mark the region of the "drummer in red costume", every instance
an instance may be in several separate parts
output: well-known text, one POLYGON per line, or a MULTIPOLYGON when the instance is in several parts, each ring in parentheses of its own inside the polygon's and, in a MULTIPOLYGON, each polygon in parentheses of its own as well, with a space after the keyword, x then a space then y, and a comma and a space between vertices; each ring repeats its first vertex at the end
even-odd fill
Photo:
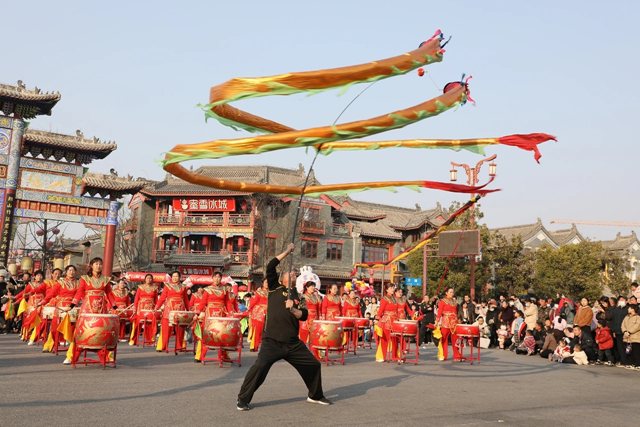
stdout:
POLYGON ((324 299, 322 303, 322 320, 336 320, 335 317, 340 317, 342 310, 342 301, 338 293, 338 285, 333 283, 330 287, 330 292, 324 299))
MULTIPOLYGON (((181 274, 177 271, 171 272, 171 283, 165 283, 164 288, 156 304, 155 310, 157 310, 164 305, 161 323, 161 330, 156 349, 159 352, 166 350, 171 333, 170 334, 169 315, 171 311, 186 311, 189 304, 186 286, 181 283, 181 274)), ((176 327, 176 341, 180 347, 184 339, 184 329, 176 327)))
POLYGON ((458 315, 457 310, 457 302, 455 297, 453 288, 450 287, 445 290, 445 294, 444 298, 440 300, 438 307, 436 322, 440 324, 441 328, 442 338, 441 338, 443 353, 443 359, 437 359, 443 361, 447 359, 448 353, 448 341, 450 336, 453 349, 453 362, 461 361, 461 356, 457 345, 458 337, 455 333, 455 329, 457 324, 458 315))
POLYGON ((392 350, 393 360, 396 359, 398 349, 396 340, 392 339, 391 334, 392 324, 398 317, 398 313, 397 302, 394 296, 395 287, 393 283, 387 283, 385 286, 385 295, 381 298, 379 307, 376 318, 376 330, 379 337, 376 355, 376 362, 385 362, 390 345, 392 350))
MULTIPOLYGON (((16 303, 20 303, 25 298, 27 298, 27 303, 30 308, 25 311, 23 315, 22 333, 21 340, 26 341, 29 337, 29 333, 31 330, 31 326, 36 319, 36 315, 41 317, 42 308, 40 307, 40 303, 45 297, 47 289, 47 285, 43 282, 44 274, 40 269, 34 272, 33 277, 34 281, 26 285, 25 289, 16 296, 16 303)), ((27 345, 35 345, 35 342, 37 335, 35 330, 27 345)))
MULTIPOLYGON (((124 279, 120 279, 118 282, 117 288, 113 290, 115 300, 118 310, 119 315, 122 310, 127 309, 131 305, 129 292, 126 281, 124 279)), ((126 342, 126 320, 121 317, 120 324, 120 334, 119 338, 120 342, 126 342)))
MULTIPOLYGON (((50 331, 45 330, 47 324, 43 318, 41 323, 35 328, 29 341, 37 341, 37 339, 41 337, 44 338, 44 334, 47 333, 47 342, 51 335, 50 331)), ((55 285, 62 274, 62 270, 55 268, 52 273, 52 280, 44 280, 44 284, 46 285, 45 297, 49 292, 55 285)), ((38 307, 48 306, 55 307, 57 302, 54 298, 52 301, 48 301, 45 303, 43 299, 38 305, 38 307)), ((45 342, 42 352, 49 352, 51 349, 51 347, 47 347, 45 342)))
POLYGON ((192 292, 192 296, 191 294, 189 309, 192 311, 195 311, 195 307, 200 303, 204 294, 203 287, 198 285, 196 285, 191 288, 192 292))
POLYGON ((265 277, 261 288, 256 291, 255 296, 252 297, 249 304, 250 310, 250 326, 248 338, 250 342, 250 351, 253 352, 258 351, 260 343, 262 342, 262 334, 264 329, 264 325, 267 312, 269 290, 267 281, 265 277))
MULTIPOLYGON (((363 318, 359 298, 357 298, 355 290, 350 290, 348 298, 344 300, 341 313, 342 317, 355 318, 363 318)), ((354 328, 352 332, 352 341, 356 346, 358 342, 358 337, 357 335, 358 331, 354 328)))
MULTIPOLYGON (((57 329, 61 320, 60 312, 68 310, 72 304, 74 298, 79 286, 79 282, 76 278, 76 269, 74 265, 70 265, 65 268, 64 278, 58 279, 56 284, 48 291, 42 303, 45 304, 55 300, 57 309, 51 323, 51 330, 47 341, 44 346, 45 350, 50 351, 53 347, 60 334, 57 329)), ((69 352, 63 364, 71 364, 72 352, 69 352)))
POLYGON ((308 281, 305 285, 305 291, 303 295, 303 299, 304 303, 303 307, 307 309, 308 315, 307 320, 303 321, 300 321, 299 337, 303 343, 308 344, 311 327, 314 320, 319 317, 322 311, 322 298, 317 293, 315 281, 308 281))
MULTIPOLYGON (((192 310, 200 314, 201 326, 204 326, 204 319, 208 317, 225 317, 230 316, 233 311, 233 305, 229 298, 229 294, 225 285, 221 284, 222 275, 220 271, 214 271, 212 278, 212 284, 204 289, 203 297, 198 305, 192 310)), ((202 351, 202 342, 199 341, 196 348, 195 361, 199 363, 202 351)))
MULTIPOLYGON (((81 277, 79 282, 79 286, 70 306, 73 309, 82 299, 82 304, 80 310, 80 315, 89 313, 102 314, 107 314, 110 310, 114 310, 117 308, 110 283, 110 276, 102 276, 103 260, 97 257, 91 260, 89 264, 89 274, 81 277)), ((77 360, 80 355, 80 350, 75 348, 72 342, 68 354, 73 354, 73 358, 77 360)), ((99 359, 103 360, 108 355, 102 350, 98 352, 99 359)))
POLYGON ((138 286, 133 306, 133 311, 134 321, 132 327, 132 332, 129 345, 137 345, 140 333, 140 325, 144 320, 144 342, 155 342, 155 337, 157 330, 157 318, 155 310, 155 306, 158 299, 158 287, 154 285, 152 274, 146 274, 144 280, 144 284, 138 286))

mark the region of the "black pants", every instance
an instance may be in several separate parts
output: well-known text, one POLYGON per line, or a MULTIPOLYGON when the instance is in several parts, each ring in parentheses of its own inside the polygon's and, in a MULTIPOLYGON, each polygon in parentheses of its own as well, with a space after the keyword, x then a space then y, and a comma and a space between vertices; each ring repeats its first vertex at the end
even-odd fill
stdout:
POLYGON ((548 350, 542 350, 540 353, 540 357, 544 358, 548 358, 549 356, 549 355, 553 354, 553 350, 546 349, 548 350))
POLYGON ((617 333, 615 339, 617 351, 618 359, 619 357, 618 361, 621 365, 626 366, 628 363, 628 356, 626 353, 626 343, 624 343, 623 338, 623 334, 619 333, 617 333))
POLYGON ((627 355, 628 364, 632 365, 636 367, 640 367, 640 343, 632 343, 632 350, 631 354, 627 355))
POLYGON ((423 318, 423 320, 419 322, 419 341, 417 345, 419 346, 425 343, 426 331, 426 323, 423 318))
POLYGON ((256 390, 259 388, 266 378, 271 366, 276 362, 283 359, 289 363, 296 369, 303 379, 309 391, 308 397, 315 400, 318 400, 324 397, 322 388, 321 373, 321 364, 298 337, 293 342, 285 343, 268 338, 264 338, 256 361, 253 366, 249 369, 241 388, 238 399, 246 403, 250 403, 256 390))
POLYGON ((607 349, 603 350, 598 350, 598 361, 605 362, 609 362, 613 363, 614 362, 613 357, 611 351, 611 349, 607 349))
POLYGON ((589 363, 597 360, 596 350, 595 350, 591 347, 586 347, 581 349, 585 352, 586 356, 587 355, 589 363))

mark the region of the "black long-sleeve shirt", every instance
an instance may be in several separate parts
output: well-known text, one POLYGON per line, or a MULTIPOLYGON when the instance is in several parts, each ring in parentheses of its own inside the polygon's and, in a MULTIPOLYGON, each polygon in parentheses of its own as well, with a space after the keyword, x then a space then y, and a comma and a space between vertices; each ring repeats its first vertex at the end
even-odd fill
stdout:
POLYGON ((286 287, 280 283, 276 269, 280 262, 277 258, 273 258, 267 266, 266 273, 269 289, 268 304, 265 328, 264 337, 285 343, 297 340, 299 332, 299 320, 303 321, 307 319, 308 313, 306 309, 300 307, 300 299, 294 285, 291 289, 291 296, 294 301, 294 308, 299 308, 302 312, 302 316, 298 320, 286 307, 288 291, 286 287))

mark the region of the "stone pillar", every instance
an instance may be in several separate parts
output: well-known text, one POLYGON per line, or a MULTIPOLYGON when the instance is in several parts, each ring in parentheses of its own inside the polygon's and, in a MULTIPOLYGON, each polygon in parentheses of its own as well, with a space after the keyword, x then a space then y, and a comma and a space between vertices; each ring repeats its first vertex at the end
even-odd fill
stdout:
POLYGON ((112 200, 109 207, 107 219, 103 266, 103 276, 112 276, 113 261, 115 248, 116 231, 118 224, 118 212, 119 206, 118 201, 112 200))
POLYGON ((22 120, 18 118, 12 118, 4 116, 0 116, 0 205, 2 209, 0 215, 0 226, 2 230, 0 241, 0 263, 6 266, 9 253, 9 248, 13 213, 15 197, 19 175, 20 159, 21 155, 23 138, 26 127, 26 123, 22 120))

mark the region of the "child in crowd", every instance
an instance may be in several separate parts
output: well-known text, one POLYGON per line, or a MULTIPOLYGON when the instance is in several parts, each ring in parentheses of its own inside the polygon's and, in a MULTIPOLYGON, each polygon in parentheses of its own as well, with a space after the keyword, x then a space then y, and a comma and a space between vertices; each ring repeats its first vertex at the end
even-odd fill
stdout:
POLYGON ((565 363, 581 365, 589 365, 588 357, 584 351, 583 352, 580 344, 575 344, 573 353, 570 356, 563 359, 562 363, 565 363))
POLYGON ((520 344, 521 338, 521 332, 525 324, 523 314, 521 311, 515 309, 514 314, 515 317, 512 323, 511 328, 512 343, 510 347, 510 351, 515 351, 520 344))
POLYGON ((533 355, 535 352, 535 339, 533 335, 533 330, 526 329, 526 335, 521 345, 516 348, 516 353, 519 354, 533 355))
POLYGON ((499 348, 504 350, 505 342, 509 334, 506 328, 506 325, 501 325, 500 329, 498 332, 498 336, 499 348))
POLYGON ((611 351, 614 345, 614 341, 611 333, 610 328, 604 325, 603 321, 598 321, 598 324, 596 332, 596 343, 599 349, 598 354, 597 360, 595 364, 600 365, 606 364, 608 366, 613 366, 614 359, 613 359, 611 351), (605 356, 606 358, 606 363, 605 361, 605 356))
POLYGON ((566 339, 561 339, 559 342, 557 347, 553 354, 550 355, 549 358, 552 361, 562 363, 563 359, 571 356, 571 350, 567 343, 566 339))

